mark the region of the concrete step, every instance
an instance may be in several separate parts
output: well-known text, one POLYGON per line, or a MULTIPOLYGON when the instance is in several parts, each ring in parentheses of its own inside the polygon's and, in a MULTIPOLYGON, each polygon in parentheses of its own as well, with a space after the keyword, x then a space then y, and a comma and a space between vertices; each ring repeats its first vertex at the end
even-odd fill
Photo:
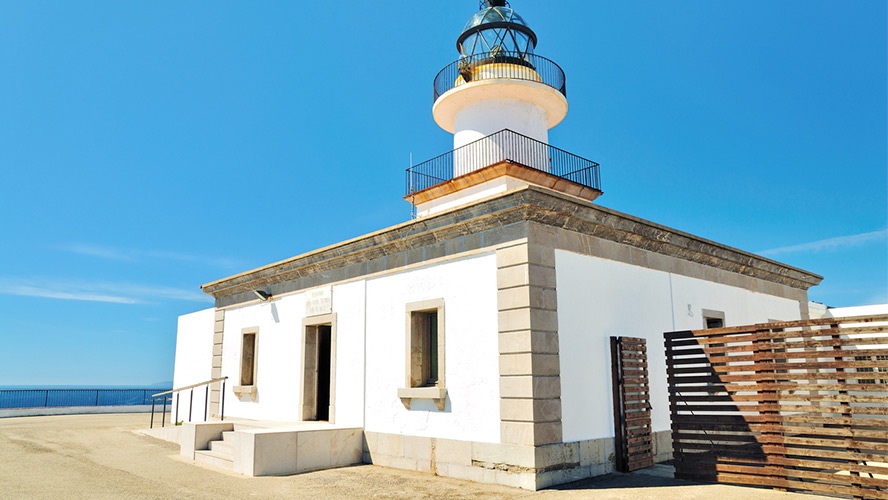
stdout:
POLYGON ((222 434, 222 441, 228 442, 232 442, 234 437, 235 431, 223 431, 222 434))
POLYGON ((234 453, 233 448, 233 442, 229 440, 230 441, 211 441, 209 444, 209 450, 226 455, 232 457, 234 453))
POLYGON ((202 462, 211 465, 229 470, 233 470, 233 459, 232 455, 222 453, 210 450, 197 450, 195 453, 195 461, 202 462))

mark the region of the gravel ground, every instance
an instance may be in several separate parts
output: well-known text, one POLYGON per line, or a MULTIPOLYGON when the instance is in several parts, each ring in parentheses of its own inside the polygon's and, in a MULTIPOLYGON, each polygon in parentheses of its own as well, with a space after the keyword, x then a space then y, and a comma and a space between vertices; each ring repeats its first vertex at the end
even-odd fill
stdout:
POLYGON ((424 499, 610 499, 769 500, 773 499, 796 500, 823 498, 819 497, 721 485, 700 485, 642 473, 609 475, 539 492, 532 492, 500 486, 481 484, 368 465, 314 472, 284 477, 248 478, 180 458, 176 445, 137 434, 132 431, 147 427, 148 416, 139 414, 29 417, 0 419, 0 499, 178 499, 222 500, 241 499, 424 499))

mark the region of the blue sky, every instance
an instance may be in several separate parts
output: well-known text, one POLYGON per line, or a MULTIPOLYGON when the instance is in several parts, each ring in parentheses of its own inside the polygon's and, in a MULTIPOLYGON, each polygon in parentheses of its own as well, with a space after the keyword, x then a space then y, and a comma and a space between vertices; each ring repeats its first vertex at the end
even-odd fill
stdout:
MULTIPOLYGON (((288 1, 85 2, 0 0, 0 338, 3 344, 0 384, 148 384, 172 379, 176 316, 213 305, 198 285, 401 222, 411 216, 403 198, 405 167, 451 149, 452 138, 431 120, 432 81, 438 71, 457 58, 455 39, 477 6, 477 1, 296 2, 288 1)), ((825 275, 823 284, 810 290, 810 299, 838 306, 888 302, 888 181, 886 177, 886 2, 877 0, 597 1, 513 1, 540 38, 536 53, 554 60, 566 71, 570 113, 550 134, 550 143, 603 165, 600 204, 825 275)))

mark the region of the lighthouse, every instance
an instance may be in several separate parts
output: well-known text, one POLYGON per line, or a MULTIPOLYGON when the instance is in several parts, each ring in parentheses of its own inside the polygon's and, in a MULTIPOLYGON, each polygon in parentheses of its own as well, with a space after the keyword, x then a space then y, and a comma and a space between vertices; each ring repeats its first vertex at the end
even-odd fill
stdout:
POLYGON ((414 205, 416 215, 422 217, 516 187, 534 184, 556 189, 591 201, 601 194, 597 164, 550 146, 548 132, 565 118, 568 108, 565 72, 554 62, 536 53, 538 36, 507 0, 481 0, 478 11, 471 16, 456 40, 459 58, 443 68, 434 79, 433 118, 440 127, 453 134, 453 151, 408 169, 408 192, 405 198, 414 205))
POLYGON ((537 36, 520 15, 504 0, 483 0, 479 11, 468 20, 456 43, 461 58, 442 70, 435 79, 434 119, 440 127, 453 134, 455 149, 504 129, 508 129, 544 143, 548 143, 548 130, 560 123, 567 114, 568 107, 564 72, 552 61, 535 54, 537 36))

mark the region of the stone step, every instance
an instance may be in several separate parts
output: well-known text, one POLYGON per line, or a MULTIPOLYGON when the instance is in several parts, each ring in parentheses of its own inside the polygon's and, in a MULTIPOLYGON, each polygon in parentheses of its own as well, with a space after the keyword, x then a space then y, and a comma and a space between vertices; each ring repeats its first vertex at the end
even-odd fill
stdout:
POLYGON ((209 450, 197 450, 194 457, 196 461, 205 463, 211 465, 229 470, 233 470, 233 456, 209 450))
POLYGON ((209 444, 209 450, 219 453, 224 454, 232 458, 234 453, 233 448, 233 442, 229 440, 230 441, 211 441, 209 444))
POLYGON ((235 431, 223 431, 222 434, 222 441, 227 442, 232 442, 234 438, 235 431))

